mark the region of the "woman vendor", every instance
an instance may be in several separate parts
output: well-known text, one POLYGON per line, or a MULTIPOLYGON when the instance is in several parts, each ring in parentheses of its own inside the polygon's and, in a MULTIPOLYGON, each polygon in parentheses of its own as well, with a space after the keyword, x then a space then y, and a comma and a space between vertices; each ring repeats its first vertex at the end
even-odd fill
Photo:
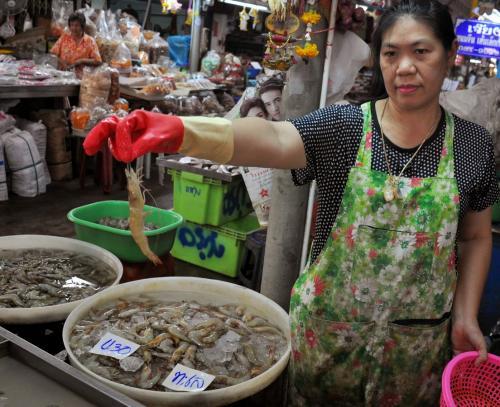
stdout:
POLYGON ((75 69, 77 77, 81 78, 84 66, 96 66, 101 64, 102 60, 96 43, 94 39, 83 32, 86 24, 85 17, 82 13, 75 12, 69 16, 68 21, 69 33, 64 32, 52 48, 50 52, 59 57, 59 68, 63 70, 75 69))
POLYGON ((454 62, 457 45, 452 20, 446 8, 435 0, 403 0, 382 15, 373 39, 375 66, 375 100, 362 105, 330 106, 287 122, 270 122, 256 117, 234 120, 167 116, 138 110, 122 119, 113 117, 105 120, 92 130, 84 144, 87 154, 95 154, 108 138, 115 158, 128 162, 148 152, 179 152, 224 163, 290 169, 297 185, 317 180, 319 200, 318 225, 309 266, 297 280, 292 291, 290 309, 293 356, 291 365, 292 403, 300 405, 437 406, 441 374, 451 355, 470 350, 479 350, 478 364, 486 359, 486 345, 476 317, 492 251, 491 208, 500 195, 495 175, 492 139, 484 128, 450 114, 439 105, 439 95, 443 81, 454 62))

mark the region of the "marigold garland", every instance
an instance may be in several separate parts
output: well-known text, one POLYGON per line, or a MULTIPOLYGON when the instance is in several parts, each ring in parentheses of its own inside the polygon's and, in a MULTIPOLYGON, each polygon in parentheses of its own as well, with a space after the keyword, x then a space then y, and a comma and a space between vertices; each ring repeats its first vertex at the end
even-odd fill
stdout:
POLYGON ((321 15, 315 11, 313 10, 311 11, 307 11, 303 13, 301 17, 300 17, 302 22, 307 25, 308 24, 314 25, 318 23, 321 19, 321 15))
POLYGON ((297 46, 295 47, 295 51, 297 55, 303 58, 313 58, 319 55, 319 51, 316 44, 314 43, 308 42, 303 46, 305 47, 297 46))

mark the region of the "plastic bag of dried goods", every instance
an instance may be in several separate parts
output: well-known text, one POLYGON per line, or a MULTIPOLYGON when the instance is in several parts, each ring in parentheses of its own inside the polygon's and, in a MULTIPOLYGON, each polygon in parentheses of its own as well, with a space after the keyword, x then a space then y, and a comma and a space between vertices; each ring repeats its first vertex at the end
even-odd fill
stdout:
POLYGON ((113 68, 117 69, 120 75, 130 75, 132 68, 131 53, 128 47, 122 42, 118 46, 114 54, 110 64, 113 68))

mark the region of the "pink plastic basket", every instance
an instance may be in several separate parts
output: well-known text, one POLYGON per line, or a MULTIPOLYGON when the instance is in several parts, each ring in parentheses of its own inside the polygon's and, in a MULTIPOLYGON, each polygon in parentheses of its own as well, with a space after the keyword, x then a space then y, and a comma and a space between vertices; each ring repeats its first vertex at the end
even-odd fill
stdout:
POLYGON ((478 356, 478 352, 465 352, 452 359, 445 368, 442 378, 442 390, 440 404, 441 407, 496 407, 500 406, 500 357, 488 353, 488 360, 476 367, 474 363, 478 356))

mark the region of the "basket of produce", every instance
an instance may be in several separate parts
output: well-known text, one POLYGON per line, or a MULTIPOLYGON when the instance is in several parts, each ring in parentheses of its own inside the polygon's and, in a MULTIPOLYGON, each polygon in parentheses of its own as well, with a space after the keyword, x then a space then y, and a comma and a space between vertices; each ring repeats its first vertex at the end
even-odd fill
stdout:
POLYGON ((64 320, 69 313, 84 299, 112 285, 118 284, 122 276, 123 268, 118 258, 109 252, 97 246, 74 239, 55 236, 39 235, 16 235, 0 237, 0 323, 11 324, 27 324, 49 322, 64 320))
POLYGON ((445 368, 442 379, 442 390, 440 407, 455 407, 466 406, 470 407, 495 406, 500 406, 500 357, 489 353, 486 362, 476 365, 475 361, 478 356, 478 352, 473 351, 463 353, 452 359, 445 368))
MULTIPOLYGON (((68 219, 74 223, 77 238, 95 244, 108 250, 122 260, 132 262, 143 262, 148 259, 134 240, 129 225, 130 213, 128 201, 109 201, 97 202, 72 209, 68 214, 68 219)), ((152 252, 157 256, 161 256, 169 252, 174 242, 176 230, 183 222, 182 216, 173 211, 145 205, 144 210, 144 231, 138 231, 146 237, 152 252)))
POLYGON ((165 277, 129 282, 100 293, 74 310, 66 321, 63 330, 63 341, 72 365, 146 405, 164 406, 216 406, 230 404, 259 392, 274 382, 287 366, 291 348, 288 315, 281 307, 266 297, 250 289, 221 281, 190 277, 165 277))

